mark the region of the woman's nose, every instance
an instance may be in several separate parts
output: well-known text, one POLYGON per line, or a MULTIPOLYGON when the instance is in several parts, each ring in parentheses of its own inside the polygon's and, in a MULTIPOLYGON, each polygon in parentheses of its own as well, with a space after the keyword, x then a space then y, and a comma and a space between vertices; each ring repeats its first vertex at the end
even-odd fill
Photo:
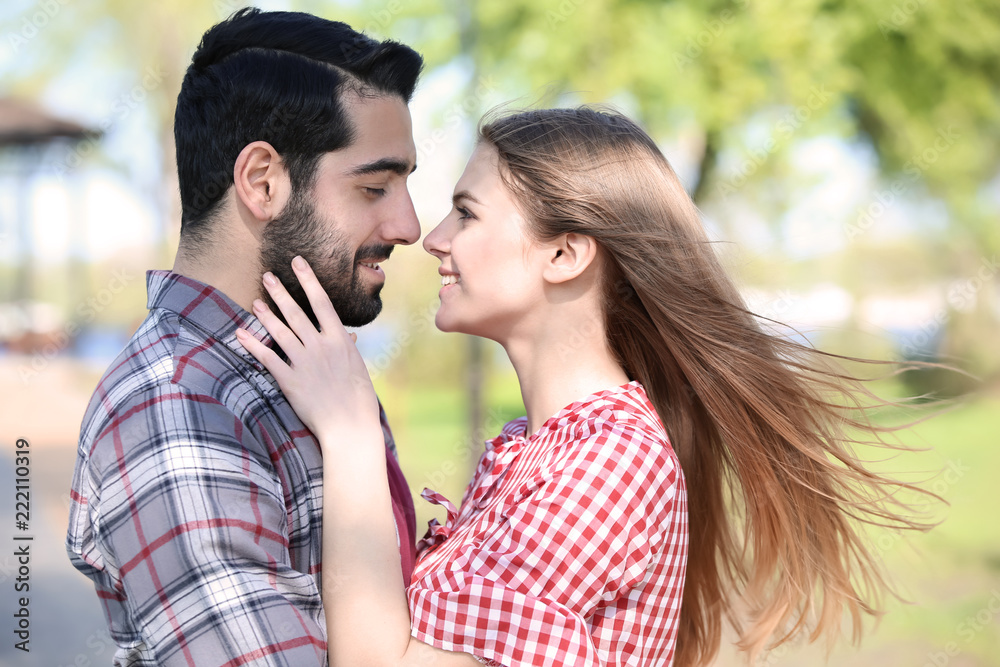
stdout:
POLYGON ((439 258, 450 252, 450 239, 447 228, 450 216, 443 219, 440 223, 425 236, 422 245, 425 251, 439 258))

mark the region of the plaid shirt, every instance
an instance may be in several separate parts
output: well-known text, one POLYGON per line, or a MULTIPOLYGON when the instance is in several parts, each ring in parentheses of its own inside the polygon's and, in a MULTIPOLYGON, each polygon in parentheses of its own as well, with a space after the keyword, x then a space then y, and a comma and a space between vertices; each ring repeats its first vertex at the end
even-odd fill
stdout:
POLYGON ((414 637, 443 649, 465 652, 508 667, 520 665, 670 665, 673 659, 685 572, 688 539, 686 493, 682 472, 658 416, 638 381, 597 394, 569 406, 548 420, 539 431, 525 438, 526 418, 511 421, 487 446, 458 512, 436 493, 425 490, 424 497, 445 506, 449 517, 443 526, 434 521, 420 547, 421 551, 408 593, 414 637))
MULTIPOLYGON (((326 627, 320 596, 322 457, 317 441, 297 417, 271 377, 235 339, 235 329, 242 326, 267 344, 272 342, 259 321, 214 288, 171 272, 151 271, 147 274, 149 315, 98 385, 84 418, 72 488, 67 550, 74 565, 93 580, 118 649, 114 664, 128 667, 207 666, 300 667, 327 665, 326 627)), ((415 528, 412 500, 394 456, 394 444, 382 413, 387 459, 405 577, 412 571, 415 528)))

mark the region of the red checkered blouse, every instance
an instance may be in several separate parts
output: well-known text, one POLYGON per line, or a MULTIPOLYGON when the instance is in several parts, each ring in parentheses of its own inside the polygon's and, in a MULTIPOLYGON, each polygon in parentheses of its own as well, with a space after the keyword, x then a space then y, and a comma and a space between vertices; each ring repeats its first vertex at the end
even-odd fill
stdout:
POLYGON ((633 382, 587 397, 555 414, 536 433, 526 436, 526 418, 510 421, 499 436, 489 442, 458 511, 440 495, 425 489, 424 498, 447 507, 446 525, 432 521, 430 531, 418 547, 421 551, 408 593, 413 637, 440 648, 467 653, 509 667, 524 665, 670 665, 673 660, 686 564, 688 528, 684 478, 665 431, 641 384, 633 382))

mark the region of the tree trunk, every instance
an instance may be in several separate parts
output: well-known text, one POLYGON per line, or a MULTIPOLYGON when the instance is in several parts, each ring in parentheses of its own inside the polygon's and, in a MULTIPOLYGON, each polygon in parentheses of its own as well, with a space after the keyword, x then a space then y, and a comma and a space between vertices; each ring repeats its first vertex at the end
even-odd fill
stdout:
POLYGON ((696 204, 700 204, 706 196, 710 177, 713 173, 717 164, 719 136, 717 131, 706 131, 703 158, 700 164, 697 183, 691 195, 693 200, 696 204))

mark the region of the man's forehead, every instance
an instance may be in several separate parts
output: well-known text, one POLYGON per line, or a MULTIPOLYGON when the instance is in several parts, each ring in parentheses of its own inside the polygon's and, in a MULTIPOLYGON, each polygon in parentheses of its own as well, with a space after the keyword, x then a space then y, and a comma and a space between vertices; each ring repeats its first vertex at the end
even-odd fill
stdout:
POLYGON ((412 125, 408 107, 402 99, 394 96, 361 97, 350 94, 350 101, 345 100, 349 109, 348 113, 353 129, 354 138, 350 145, 339 151, 341 170, 346 176, 355 176, 387 171, 401 175, 409 175, 416 167, 416 150, 412 134, 412 125))

